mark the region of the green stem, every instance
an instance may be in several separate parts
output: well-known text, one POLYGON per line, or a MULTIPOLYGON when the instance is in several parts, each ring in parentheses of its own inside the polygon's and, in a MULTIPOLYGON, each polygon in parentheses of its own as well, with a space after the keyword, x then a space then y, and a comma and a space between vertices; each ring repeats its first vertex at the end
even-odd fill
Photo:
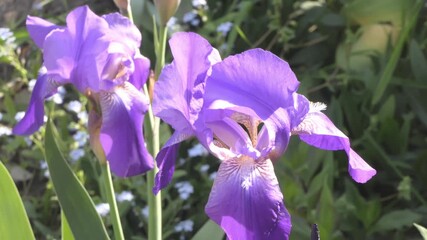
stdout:
MULTIPOLYGON (((162 240, 162 214, 161 191, 155 196, 152 191, 154 184, 155 176, 158 171, 156 163, 154 169, 147 174, 147 190, 149 213, 149 220, 148 239, 153 240, 162 240)), ((155 79, 157 79, 165 63, 165 55, 167 32, 166 27, 162 26, 160 29, 159 35, 154 37, 159 40, 156 44, 156 48, 155 50, 156 54, 155 79)), ((160 119, 156 117, 153 117, 152 108, 150 107, 148 111, 150 118, 150 122, 152 134, 152 155, 157 156, 160 148, 159 137, 159 133, 160 119)))
POLYGON ((157 80, 163 67, 165 64, 165 53, 166 47, 167 31, 167 27, 163 26, 160 27, 159 36, 159 42, 158 49, 156 49, 156 59, 155 72, 155 76, 156 80, 157 80))
MULTIPOLYGON (((155 196, 152 191, 154 184, 155 176, 158 171, 158 167, 155 165, 154 169, 147 173, 147 190, 149 213, 149 220, 148 239, 157 240, 162 240, 162 214, 161 195, 161 191, 155 196)), ((152 127, 152 141, 153 139, 152 146, 153 156, 156 156, 159 151, 159 124, 160 122, 158 118, 155 118, 152 127)))
POLYGON ((101 161, 102 175, 104 179, 104 184, 108 201, 108 202, 110 206, 110 217, 113 227, 115 238, 115 240, 124 240, 120 218, 114 192, 110 169, 108 161, 101 161))

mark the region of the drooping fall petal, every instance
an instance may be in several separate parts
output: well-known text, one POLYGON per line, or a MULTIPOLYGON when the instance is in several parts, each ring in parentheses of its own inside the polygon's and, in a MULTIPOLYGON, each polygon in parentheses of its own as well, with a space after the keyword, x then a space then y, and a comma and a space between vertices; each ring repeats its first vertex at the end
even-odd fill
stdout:
POLYGON ((271 161, 267 159, 257 161, 243 155, 242 157, 226 160, 222 162, 213 185, 205 211, 211 219, 221 226, 226 233, 229 239, 237 240, 278 239, 288 239, 291 229, 291 221, 290 216, 283 203, 283 198, 271 161))
POLYGON ((122 86, 116 87, 113 92, 100 92, 100 103, 102 111, 102 123, 100 135, 100 140, 104 150, 107 159, 110 163, 112 172, 118 176, 125 177, 132 176, 143 173, 153 168, 153 160, 146 148, 142 128, 144 115, 148 107, 148 99, 130 83, 126 83, 122 86))
POLYGON ((50 79, 47 74, 43 73, 44 74, 40 74, 37 80, 32 93, 29 105, 23 118, 17 124, 13 129, 13 134, 24 135, 29 135, 33 133, 39 129, 44 123, 44 100, 56 92, 58 85, 54 80, 50 79))
POLYGON ((350 147, 350 142, 347 136, 338 129, 327 116, 319 111, 311 111, 306 115, 304 119, 297 127, 292 130, 295 134, 298 134, 301 140, 315 147, 326 150, 343 150, 347 153, 349 160, 349 165, 348 169, 350 174, 355 181, 361 183, 365 183, 376 174, 376 170, 370 166, 355 152, 350 147))

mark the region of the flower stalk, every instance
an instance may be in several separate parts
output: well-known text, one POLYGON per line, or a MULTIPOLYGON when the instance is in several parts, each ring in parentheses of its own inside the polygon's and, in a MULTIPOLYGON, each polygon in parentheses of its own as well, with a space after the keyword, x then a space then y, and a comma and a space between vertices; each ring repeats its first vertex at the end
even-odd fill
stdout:
POLYGON ((108 161, 103 160, 105 161, 100 161, 101 165, 102 173, 103 180, 106 192, 108 202, 110 206, 110 219, 113 226, 114 234, 116 240, 124 240, 124 237, 121 224, 120 217, 115 197, 114 191, 111 174, 109 165, 108 161))
MULTIPOLYGON (((161 192, 158 192, 155 196, 153 193, 153 189, 155 182, 155 176, 158 172, 158 168, 155 163, 154 169, 147 174, 147 192, 148 198, 149 216, 149 220, 148 239, 158 240, 162 240, 162 219, 161 192)), ((167 32, 167 28, 164 26, 160 26, 160 30, 158 33, 156 26, 154 31, 155 39, 155 44, 156 62, 154 74, 155 74, 155 79, 157 80, 163 67, 165 63, 165 55, 167 32)), ((150 118, 150 123, 152 135, 152 155, 155 156, 158 154, 160 148, 159 137, 159 133, 160 119, 157 117, 150 118)), ((150 106, 148 115, 153 117, 152 109, 150 106)))

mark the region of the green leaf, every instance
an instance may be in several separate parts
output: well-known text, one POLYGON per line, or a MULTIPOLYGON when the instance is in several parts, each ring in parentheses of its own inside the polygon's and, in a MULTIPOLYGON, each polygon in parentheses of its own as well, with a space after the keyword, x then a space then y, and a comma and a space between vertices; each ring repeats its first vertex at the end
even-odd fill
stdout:
POLYGON ((409 210, 396 210, 398 211, 393 211, 386 214, 378 221, 375 227, 375 231, 388 231, 393 230, 400 229, 404 227, 407 227, 420 220, 421 220, 422 216, 419 214, 409 210))
POLYGON ((23 239, 35 239, 23 204, 18 191, 12 179, 5 166, 0 161, 0 230, 0 239, 6 240, 23 239))
POLYGON ((350 20, 361 25, 367 25, 380 22, 392 22, 393 25, 400 26, 402 23, 409 6, 411 6, 416 2, 413 0, 377 0, 373 1, 369 0, 354 0, 344 6, 343 11, 343 15, 347 17, 350 20))
POLYGON ((72 233, 67 220, 63 212, 61 212, 61 234, 62 240, 74 240, 74 237, 72 233))
POLYGON ((412 39, 410 43, 409 49, 409 53, 411 65, 412 72, 414 73, 415 77, 415 79, 419 82, 427 82, 427 61, 419 45, 416 41, 412 39))
POLYGON ((374 93, 372 101, 372 105, 376 105, 379 102, 391 80, 399 59, 404 45, 412 29, 415 25, 417 21, 419 13, 423 5, 423 1, 418 0, 417 4, 413 6, 413 13, 409 15, 410 17, 405 24, 401 34, 400 35, 390 57, 389 61, 388 61, 380 79, 374 93))
POLYGON ((220 227, 214 222, 210 220, 208 220, 195 235, 191 240, 203 240, 207 239, 214 240, 222 240, 224 236, 224 233, 220 227))
POLYGON ((415 223, 413 225, 416 227, 422 236, 424 240, 427 240, 427 229, 424 227, 415 223))
POLYGON ((325 181, 320 198, 319 211, 318 221, 317 223, 320 231, 321 239, 332 239, 332 235, 335 223, 335 215, 333 199, 332 193, 325 181))
POLYGON ((76 239, 109 239, 108 235, 100 217, 97 213, 94 205, 89 195, 69 166, 59 149, 61 144, 56 129, 51 120, 49 120, 46 128, 45 143, 45 154, 52 182, 62 209, 73 234, 76 239))

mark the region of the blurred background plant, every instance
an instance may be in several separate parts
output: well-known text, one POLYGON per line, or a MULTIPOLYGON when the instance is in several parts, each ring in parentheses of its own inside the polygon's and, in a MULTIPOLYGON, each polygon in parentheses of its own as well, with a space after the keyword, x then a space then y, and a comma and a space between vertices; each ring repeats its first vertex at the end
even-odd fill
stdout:
MULTIPOLYGON (((182 0, 177 13, 168 23, 169 33, 180 31, 194 31, 207 38, 223 57, 257 47, 269 50, 289 62, 301 82, 300 91, 312 100, 328 104, 327 114, 352 140, 352 146, 379 172, 369 183, 360 185, 352 181, 347 173, 345 153, 320 151, 292 139, 285 156, 274 166, 293 222, 292 239, 309 239, 312 224, 317 222, 322 239, 420 239, 422 227, 427 225, 427 62, 425 54, 427 45, 426 7, 422 1, 412 0, 288 0, 257 1, 195 0, 182 0)), ((25 29, 25 15, 32 14, 63 25, 67 13, 77 5, 88 4, 98 15, 118 10, 112 1, 90 0, 71 1, 35 0, 23 2, 6 0, 0 3, 0 158, 7 167, 19 189, 37 239, 56 239, 60 237, 60 209, 51 184, 42 151, 44 129, 29 137, 19 137, 11 135, 11 128, 21 118, 28 102, 41 61, 41 53, 30 39, 25 29)), ((207 220, 204 209, 219 162, 193 139, 181 145, 177 169, 172 184, 162 192, 164 239, 191 239, 207 220)), ((66 86, 48 100, 58 104, 53 113, 56 125, 66 146, 66 156, 97 205, 97 209, 103 217, 109 212, 100 182, 99 166, 87 144, 88 136, 85 129, 87 119, 85 99, 79 96, 71 86, 66 86)), ((127 179, 116 179, 115 188, 126 239, 146 239, 147 209, 144 175, 127 179)), ((152 1, 132 0, 133 16, 143 35, 142 53, 154 60, 152 15, 156 12, 152 1)), ((165 142, 170 134, 169 126, 161 124, 161 143, 165 142)))

